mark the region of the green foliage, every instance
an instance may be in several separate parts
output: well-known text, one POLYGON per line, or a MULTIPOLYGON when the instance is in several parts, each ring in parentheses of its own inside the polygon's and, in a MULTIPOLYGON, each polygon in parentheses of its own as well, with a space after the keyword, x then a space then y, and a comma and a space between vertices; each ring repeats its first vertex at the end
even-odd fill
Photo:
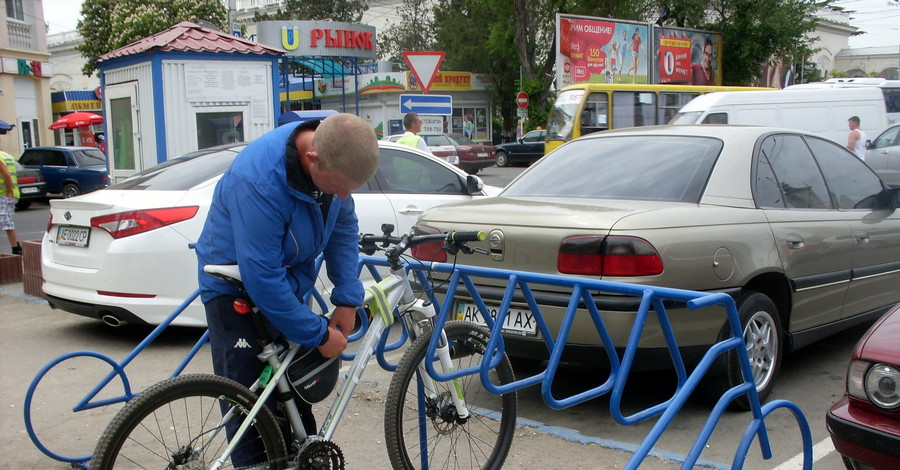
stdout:
POLYGON ((431 7, 432 0, 403 0, 402 5, 397 10, 397 21, 393 22, 383 31, 379 31, 377 42, 377 47, 379 54, 383 59, 398 63, 404 63, 402 53, 406 51, 426 51, 434 49, 435 39, 435 30, 439 25, 435 24, 431 7))
POLYGON ((816 22, 813 18, 819 8, 827 7, 833 0, 820 1, 812 0, 671 0, 656 2, 661 6, 671 2, 674 6, 680 3, 679 18, 667 18, 663 24, 716 31, 723 34, 723 51, 722 55, 723 83, 727 85, 749 85, 759 77, 761 66, 774 57, 781 59, 786 63, 802 63, 804 58, 812 56, 812 40, 807 35, 815 30, 816 22))
POLYGON ((363 14, 368 10, 368 4, 363 0, 285 0, 283 10, 280 6, 275 13, 267 14, 255 13, 253 22, 272 20, 327 20, 352 23, 361 21, 363 14))
POLYGON ((76 48, 88 59, 82 70, 85 75, 90 76, 97 70, 96 59, 102 55, 162 31, 183 21, 193 21, 204 20, 223 30, 227 29, 227 11, 221 0, 85 0, 82 6, 82 19, 78 21, 77 29, 85 41, 76 48))

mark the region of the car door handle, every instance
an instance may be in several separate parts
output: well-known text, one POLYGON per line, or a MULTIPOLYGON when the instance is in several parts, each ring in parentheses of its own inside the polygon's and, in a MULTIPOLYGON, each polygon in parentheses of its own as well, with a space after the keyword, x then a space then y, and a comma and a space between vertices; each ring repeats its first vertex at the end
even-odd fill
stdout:
POLYGON ((406 215, 418 215, 423 213, 425 209, 420 209, 413 207, 407 207, 407 208, 400 210, 399 213, 406 215))
POLYGON ((854 235, 860 244, 870 243, 869 242, 869 236, 867 232, 865 231, 859 230, 854 232, 854 235))
POLYGON ((796 234, 791 234, 786 237, 787 243, 790 249, 802 249, 804 246, 803 238, 796 234))

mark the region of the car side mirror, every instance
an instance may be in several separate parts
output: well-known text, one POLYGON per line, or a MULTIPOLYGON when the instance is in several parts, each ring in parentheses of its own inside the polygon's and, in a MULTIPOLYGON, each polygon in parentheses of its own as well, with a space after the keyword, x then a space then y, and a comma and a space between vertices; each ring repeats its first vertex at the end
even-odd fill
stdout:
POLYGON ((872 141, 870 140, 866 140, 865 144, 865 148, 868 150, 873 148, 872 141))
POLYGON ((474 175, 467 175, 466 180, 466 189, 468 194, 471 195, 481 192, 483 190, 484 184, 482 180, 478 176, 474 175))
POLYGON ((900 186, 895 188, 888 188, 890 201, 891 208, 896 209, 900 208, 900 186))

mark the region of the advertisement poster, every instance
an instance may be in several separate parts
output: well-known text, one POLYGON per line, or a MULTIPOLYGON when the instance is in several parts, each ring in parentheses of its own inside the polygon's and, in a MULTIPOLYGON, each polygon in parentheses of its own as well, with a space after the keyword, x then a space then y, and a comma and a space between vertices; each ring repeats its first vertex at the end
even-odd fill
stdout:
POLYGON ((557 88, 578 82, 609 83, 649 83, 650 73, 650 59, 649 26, 645 24, 596 18, 562 15, 557 15, 557 88))
POLYGON ((658 76, 658 83, 686 84, 699 85, 721 85, 721 53, 722 39, 721 35, 713 32, 675 28, 664 28, 654 27, 657 47, 656 55, 658 76))

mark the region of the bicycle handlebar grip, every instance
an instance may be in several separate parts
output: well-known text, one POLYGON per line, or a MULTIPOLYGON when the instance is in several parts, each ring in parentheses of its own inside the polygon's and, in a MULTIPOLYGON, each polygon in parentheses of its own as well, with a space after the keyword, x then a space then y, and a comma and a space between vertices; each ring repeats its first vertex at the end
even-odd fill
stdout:
POLYGON ((482 241, 486 240, 487 236, 484 231, 466 231, 462 232, 451 232, 449 235, 449 241, 459 242, 482 241))

